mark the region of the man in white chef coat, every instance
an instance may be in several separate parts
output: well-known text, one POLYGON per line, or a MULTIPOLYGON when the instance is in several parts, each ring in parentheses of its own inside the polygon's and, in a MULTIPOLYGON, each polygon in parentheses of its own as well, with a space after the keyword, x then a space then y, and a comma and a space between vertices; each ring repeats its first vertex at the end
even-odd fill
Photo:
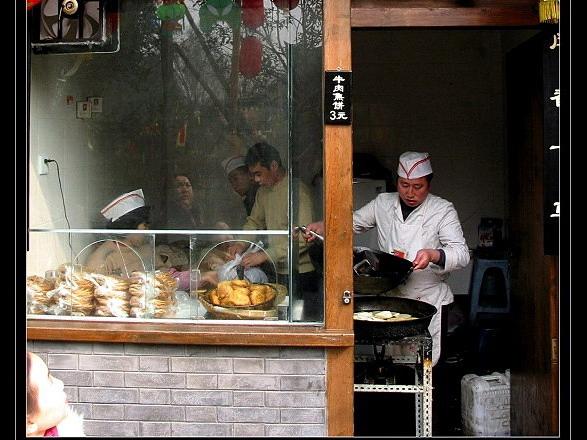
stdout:
MULTIPOLYGON (((432 318, 429 328, 433 341, 432 360, 435 366, 440 356, 441 324, 441 307, 454 301, 453 293, 446 281, 450 272, 465 267, 469 263, 470 257, 457 212, 452 203, 429 192, 433 173, 429 153, 407 151, 400 156, 397 172, 397 192, 380 194, 373 200, 353 213, 353 231, 358 234, 376 227, 380 250, 405 258, 412 261, 414 270, 405 283, 392 290, 391 295, 424 301, 435 306, 438 311, 432 318)), ((323 221, 307 225, 308 229, 320 234, 324 233, 323 221)), ((305 235, 308 240, 314 239, 311 235, 305 235)))

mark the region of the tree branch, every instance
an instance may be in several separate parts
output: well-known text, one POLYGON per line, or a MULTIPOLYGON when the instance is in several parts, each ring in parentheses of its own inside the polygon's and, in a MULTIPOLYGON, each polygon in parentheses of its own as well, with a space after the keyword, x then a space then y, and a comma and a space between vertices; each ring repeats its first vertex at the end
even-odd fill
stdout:
POLYGON ((233 119, 232 116, 227 113, 224 107, 221 102, 214 93, 214 92, 210 87, 203 79, 197 70, 192 64, 183 51, 180 46, 173 42, 173 48, 183 60, 186 66, 198 82, 199 82, 210 97, 213 103, 218 110, 224 117, 229 124, 231 123, 233 119))
POLYGON ((219 81, 224 88, 228 96, 230 94, 230 90, 229 85, 227 81, 215 60, 212 55, 203 35, 195 23, 187 6, 185 5, 184 0, 181 1, 186 9, 186 16, 194 33, 199 41, 202 48, 213 70, 217 76, 219 81))

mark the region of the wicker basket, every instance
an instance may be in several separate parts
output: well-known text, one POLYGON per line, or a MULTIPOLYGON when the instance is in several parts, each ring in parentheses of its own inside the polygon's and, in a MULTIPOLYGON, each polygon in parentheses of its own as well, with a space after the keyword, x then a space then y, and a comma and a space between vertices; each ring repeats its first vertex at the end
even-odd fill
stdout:
POLYGON ((287 295, 287 288, 281 284, 270 283, 266 284, 275 290, 276 296, 271 300, 264 303, 252 306, 223 306, 215 305, 210 302, 208 297, 209 291, 203 292, 199 292, 198 297, 199 301, 204 307, 214 318, 223 319, 264 319, 277 317, 277 306, 287 295))

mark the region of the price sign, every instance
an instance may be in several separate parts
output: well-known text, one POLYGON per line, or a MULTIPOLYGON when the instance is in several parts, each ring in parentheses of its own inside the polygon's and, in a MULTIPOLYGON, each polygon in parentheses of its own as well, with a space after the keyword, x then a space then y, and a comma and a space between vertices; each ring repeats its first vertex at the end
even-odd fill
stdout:
POLYGON ((352 72, 348 71, 325 71, 324 94, 325 94, 324 103, 324 123, 331 125, 349 125, 352 123, 351 90, 352 72))

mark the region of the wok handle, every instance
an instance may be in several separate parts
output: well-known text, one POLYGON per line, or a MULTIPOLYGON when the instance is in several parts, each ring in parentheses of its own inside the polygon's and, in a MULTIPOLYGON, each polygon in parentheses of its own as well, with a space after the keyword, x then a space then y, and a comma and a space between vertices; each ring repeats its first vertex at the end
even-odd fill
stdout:
POLYGON ((324 241, 324 237, 321 235, 313 231, 307 229, 305 225, 295 226, 296 231, 297 230, 301 230, 303 233, 312 235, 322 241, 324 241))
POLYGON ((353 266, 353 270, 355 274, 359 276, 358 268, 359 268, 366 264, 372 267, 372 266, 368 259, 363 259, 363 260, 353 266))

